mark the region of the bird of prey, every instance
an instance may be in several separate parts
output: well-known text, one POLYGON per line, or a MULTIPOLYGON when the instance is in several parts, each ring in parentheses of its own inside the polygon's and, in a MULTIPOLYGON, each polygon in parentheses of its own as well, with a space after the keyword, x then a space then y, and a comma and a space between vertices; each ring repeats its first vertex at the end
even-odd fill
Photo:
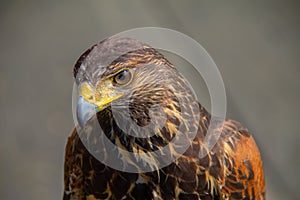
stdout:
POLYGON ((205 139, 212 117, 210 113, 204 108, 190 92, 186 92, 189 86, 182 76, 176 69, 161 53, 144 43, 131 38, 111 37, 93 46, 81 55, 73 70, 78 90, 77 118, 78 125, 68 139, 66 147, 64 171, 64 200, 94 200, 98 199, 121 200, 231 200, 239 199, 248 200, 265 200, 265 185, 263 168, 259 150, 253 138, 246 128, 236 121, 226 120, 222 122, 221 134, 212 149, 203 148, 205 139), (176 145, 169 145, 173 139, 185 134, 190 130, 196 130, 193 139, 187 138, 188 145, 184 152, 179 153, 176 145), (159 151, 168 147, 170 156, 175 159, 171 162, 160 166, 158 162, 152 162, 153 152, 159 151), (124 171, 107 164, 109 160, 125 168, 129 166, 135 171, 124 171), (151 114, 151 109, 157 104, 164 114, 151 114), (206 156, 199 156, 200 149, 205 149, 206 156), (142 167, 150 165, 151 170, 143 171, 142 167), (104 135, 108 141, 97 140, 104 135), (155 122, 163 122, 163 126, 158 127, 155 122), (114 148, 107 148, 108 143, 112 144, 114 148), (190 109, 192 105, 197 105, 197 109, 190 109), (97 159, 97 154, 101 155, 103 160, 97 159), (116 118, 120 118, 122 124, 118 123, 116 118), (143 156, 133 156, 129 153, 136 155, 143 154, 143 156), (120 128, 124 123, 127 128, 120 128), (125 107, 127 115, 123 111, 125 107))

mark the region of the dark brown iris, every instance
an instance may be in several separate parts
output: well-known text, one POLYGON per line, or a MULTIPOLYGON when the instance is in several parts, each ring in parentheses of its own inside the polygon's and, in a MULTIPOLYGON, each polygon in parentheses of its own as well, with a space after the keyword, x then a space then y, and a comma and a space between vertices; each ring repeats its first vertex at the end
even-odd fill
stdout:
POLYGON ((124 70, 115 75, 113 79, 115 84, 120 85, 124 85, 128 83, 129 83, 129 82, 132 78, 132 74, 130 70, 129 69, 125 69, 127 70, 124 70))

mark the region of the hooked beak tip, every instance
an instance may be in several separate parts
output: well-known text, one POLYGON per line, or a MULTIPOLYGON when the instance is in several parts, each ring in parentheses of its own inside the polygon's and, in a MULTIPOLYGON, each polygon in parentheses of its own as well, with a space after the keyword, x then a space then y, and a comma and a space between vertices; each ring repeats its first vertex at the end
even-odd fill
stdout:
POLYGON ((83 128, 88 120, 92 118, 98 111, 98 107, 97 106, 86 101, 83 97, 84 96, 80 96, 77 103, 77 119, 80 126, 81 127, 83 128))

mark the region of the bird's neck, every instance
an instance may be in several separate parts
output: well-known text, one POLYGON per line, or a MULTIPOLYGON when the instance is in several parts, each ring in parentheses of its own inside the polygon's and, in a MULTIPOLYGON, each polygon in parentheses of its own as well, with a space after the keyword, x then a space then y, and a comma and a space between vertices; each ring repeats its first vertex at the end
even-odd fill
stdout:
MULTIPOLYGON (((164 111, 152 114, 151 118, 148 114, 138 118, 134 116, 127 115, 126 117, 119 113, 113 113, 111 108, 109 107, 102 112, 98 113, 98 120, 107 137, 111 140, 111 142, 117 145, 123 149, 131 152, 148 151, 155 151, 164 147, 174 140, 174 138, 180 135, 190 134, 192 136, 186 135, 187 137, 200 142, 204 139, 211 118, 210 114, 201 104, 197 103, 197 109, 193 108, 195 111, 192 117, 178 111, 177 107, 170 103, 166 106, 157 109, 161 109, 164 111), (118 144, 115 143, 119 140, 118 144)), ((186 105, 190 109, 193 107, 190 105, 186 105)), ((187 110, 181 106, 181 109, 187 110)))

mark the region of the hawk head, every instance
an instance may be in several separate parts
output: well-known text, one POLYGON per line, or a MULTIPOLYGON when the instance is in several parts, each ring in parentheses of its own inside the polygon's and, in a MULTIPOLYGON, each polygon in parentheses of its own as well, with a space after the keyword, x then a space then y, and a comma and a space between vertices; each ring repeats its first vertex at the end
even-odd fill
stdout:
POLYGON ((113 111, 113 117, 121 119, 120 125, 126 128, 120 128, 127 134, 137 134, 143 139, 154 135, 156 139, 144 141, 141 139, 134 140, 144 148, 148 147, 154 150, 153 143, 158 143, 162 146, 168 143, 178 132, 179 126, 183 124, 185 132, 192 127, 188 124, 195 124, 193 130, 197 129, 197 122, 198 118, 193 118, 193 114, 198 116, 199 114, 195 108, 199 106, 194 94, 190 89, 189 85, 168 60, 160 53, 146 44, 133 39, 127 38, 112 37, 105 40, 87 50, 79 59, 74 68, 74 74, 78 88, 77 118, 80 126, 84 127, 91 118, 96 115, 100 115, 101 121, 110 121, 111 115, 104 117, 104 111, 113 111))

